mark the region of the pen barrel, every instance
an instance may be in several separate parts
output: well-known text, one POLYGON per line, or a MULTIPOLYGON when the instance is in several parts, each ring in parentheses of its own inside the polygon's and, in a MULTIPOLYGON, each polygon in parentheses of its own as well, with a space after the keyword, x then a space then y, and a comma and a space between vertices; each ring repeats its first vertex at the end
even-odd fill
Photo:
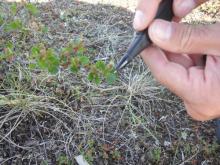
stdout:
POLYGON ((171 21, 174 15, 173 10, 173 0, 163 0, 160 4, 158 9, 157 12, 155 19, 161 19, 169 21, 171 21))
MULTIPOLYGON (((171 21, 174 15, 173 10, 173 0, 163 0, 160 4, 156 14, 155 19, 161 19, 169 21, 171 21)), ((139 34, 144 32, 147 36, 148 39, 149 37, 148 32, 148 28, 143 31, 141 32, 136 32, 137 35, 141 35, 139 34)))
MULTIPOLYGON (((128 61, 132 60, 134 57, 150 45, 152 42, 149 36, 148 32, 148 28, 143 31, 137 32, 136 33, 135 37, 131 43, 127 52, 127 54, 131 54, 132 55, 128 56, 128 61)), ((160 4, 156 14, 155 19, 161 19, 169 21, 171 21, 173 17, 174 16, 172 7, 173 5, 173 0, 163 0, 160 4)))
POLYGON ((147 33, 145 31, 139 32, 136 33, 134 38, 129 47, 126 54, 127 54, 127 61, 129 62, 133 59, 139 54, 152 43, 152 42, 149 37, 149 36, 145 34, 147 33))
MULTIPOLYGON (((148 32, 148 27, 147 29, 139 32, 136 32, 136 34, 131 43, 127 51, 118 64, 117 63, 116 70, 121 69, 126 66, 129 62, 139 54, 153 42, 150 39, 148 32)), ((173 0, 163 0, 160 4, 156 14, 155 19, 161 19, 169 21, 171 21, 173 17, 173 12, 172 8, 173 4, 173 0)))
MULTIPOLYGON (((155 19, 161 19, 169 21, 171 21, 174 15, 173 10, 173 0, 163 0, 160 4, 156 14, 155 19)), ((134 38, 141 38, 139 44, 142 45, 138 47, 141 47, 142 49, 142 50, 149 46, 149 43, 153 43, 152 42, 150 39, 148 32, 148 28, 144 30, 145 31, 136 32, 136 37, 134 38), (143 35, 147 35, 145 37, 141 36, 143 35)), ((132 42, 130 46, 131 48, 132 44, 132 42)), ((134 40, 135 42, 135 39, 134 40)))

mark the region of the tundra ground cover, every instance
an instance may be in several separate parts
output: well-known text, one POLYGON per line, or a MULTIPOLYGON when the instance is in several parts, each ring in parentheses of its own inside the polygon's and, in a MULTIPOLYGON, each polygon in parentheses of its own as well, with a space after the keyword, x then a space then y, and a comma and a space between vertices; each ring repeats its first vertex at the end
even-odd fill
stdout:
POLYGON ((203 123, 192 121, 186 114, 180 100, 164 88, 155 82, 149 71, 139 57, 119 74, 117 80, 113 75, 108 79, 114 79, 114 83, 106 82, 104 74, 99 76, 102 80, 93 77, 87 78, 91 70, 83 66, 89 63, 97 69, 103 70, 116 62, 126 50, 132 36, 133 31, 131 25, 133 13, 124 8, 100 4, 96 5, 78 1, 65 0, 63 1, 53 1, 34 5, 27 3, 16 3, 0 2, 0 52, 1 56, 0 97, 0 164, 75 164, 74 156, 82 154, 90 164, 215 164, 219 164, 219 146, 216 142, 215 136, 214 123, 210 122, 203 123), (69 54, 74 50, 81 54, 69 61, 69 54), (82 44, 83 40, 83 53, 73 46, 82 44), (74 42, 79 38, 81 42, 74 42), (78 68, 82 63, 83 67, 78 68))

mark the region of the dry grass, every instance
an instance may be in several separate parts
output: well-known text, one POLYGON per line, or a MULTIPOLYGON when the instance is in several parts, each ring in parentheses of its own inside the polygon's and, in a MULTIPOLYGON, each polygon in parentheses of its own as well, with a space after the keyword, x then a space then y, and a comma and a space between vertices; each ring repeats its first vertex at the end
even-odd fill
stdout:
MULTIPOLYGON (((1 63, 0 106, 0 164, 39 164, 45 161, 49 164, 57 164, 64 154, 70 161, 75 156, 82 154, 93 164, 198 164, 219 164, 219 147, 216 142, 213 122, 203 123, 192 121, 187 115, 179 99, 155 82, 147 68, 139 58, 129 65, 121 74, 116 84, 110 86, 104 83, 98 86, 91 83, 82 75, 75 75, 65 70, 60 71, 58 75, 50 75, 46 72, 40 72, 36 70, 31 70, 26 67, 27 61, 22 57, 29 54, 29 49, 34 43, 44 41, 50 46, 57 49, 68 43, 71 39, 82 36, 87 48, 94 49, 90 55, 93 60, 100 59, 117 61, 126 49, 132 37, 133 31, 131 25, 133 13, 123 8, 100 4, 95 5, 87 3, 69 0, 61 1, 57 0, 49 3, 38 4, 41 14, 37 21, 39 21, 47 26, 49 30, 46 35, 39 35, 37 29, 32 31, 29 38, 21 44, 23 48, 15 62, 15 64, 1 63)), ((8 38, 4 34, 0 33, 1 37, 8 38)), ((9 4, 0 3, 4 7, 9 4)), ((34 30, 33 23, 30 28, 34 30)))
POLYGON ((196 9, 190 14, 186 17, 184 21, 193 24, 204 24, 211 23, 220 22, 220 1, 218 0, 211 0, 206 3, 203 4, 196 9))

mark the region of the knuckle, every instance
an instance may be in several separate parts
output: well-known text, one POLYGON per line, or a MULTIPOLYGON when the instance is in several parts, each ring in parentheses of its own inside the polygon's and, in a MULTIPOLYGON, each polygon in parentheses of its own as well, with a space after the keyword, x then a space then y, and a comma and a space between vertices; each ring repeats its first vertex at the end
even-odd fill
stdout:
POLYGON ((197 26, 189 25, 185 25, 181 27, 183 28, 178 28, 180 29, 176 31, 177 33, 177 40, 178 46, 177 46, 175 51, 179 53, 184 53, 190 51, 192 51, 192 53, 196 53, 194 52, 193 52, 195 47, 199 45, 197 44, 203 41, 201 40, 204 40, 204 36, 206 36, 210 35, 209 32, 209 28, 205 28, 204 26, 197 26))
POLYGON ((205 121, 205 118, 204 117, 200 117, 202 116, 197 113, 187 109, 187 113, 193 120, 200 121, 205 121))
POLYGON ((179 51, 184 51, 182 50, 190 49, 191 46, 193 41, 193 28, 191 26, 187 25, 186 26, 185 25, 183 29, 182 27, 180 34, 179 47, 179 51))
POLYGON ((214 117, 209 113, 211 112, 201 109, 200 110, 194 109, 186 108, 187 112, 188 115, 193 119, 197 121, 206 121, 211 119, 214 117))
POLYGON ((184 100, 185 107, 188 115, 193 119, 197 121, 205 121, 207 118, 203 115, 201 115, 200 111, 196 110, 198 109, 193 106, 192 105, 192 104, 185 101, 184 100))

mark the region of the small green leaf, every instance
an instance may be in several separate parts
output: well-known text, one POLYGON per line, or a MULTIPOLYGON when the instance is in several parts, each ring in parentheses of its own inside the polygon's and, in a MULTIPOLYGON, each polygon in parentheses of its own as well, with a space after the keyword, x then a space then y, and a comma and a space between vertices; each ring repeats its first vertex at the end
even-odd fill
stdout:
POLYGON ((115 150, 111 152, 113 160, 114 159, 119 160, 121 158, 121 154, 120 151, 116 150, 115 150))
POLYGON ((48 69, 49 73, 54 74, 56 74, 59 70, 59 69, 58 65, 54 65, 56 64, 49 66, 48 69))
POLYGON ((17 5, 18 4, 14 3, 10 6, 10 9, 13 15, 16 15, 17 11, 17 5))
POLYGON ((4 50, 4 55, 6 59, 12 57, 14 54, 14 47, 12 42, 10 41, 9 40, 6 44, 6 46, 4 50))
POLYGON ((39 58, 39 60, 37 62, 38 66, 42 69, 46 69, 47 68, 47 64, 45 59, 43 58, 39 58))
POLYGON ((58 165, 62 165, 67 164, 69 160, 68 159, 66 156, 62 155, 60 157, 59 155, 58 161, 58 165))
POLYGON ((74 57, 76 58, 72 58, 71 63, 71 65, 70 70, 75 73, 79 71, 80 67, 79 66, 79 62, 78 58, 74 57))
POLYGON ((108 73, 107 72, 106 79, 107 83, 112 84, 116 81, 117 77, 115 73, 110 73, 112 72, 108 73))
POLYGON ((29 68, 32 69, 36 69, 37 67, 37 65, 33 63, 31 63, 30 65, 29 63, 29 68))
POLYGON ((48 162, 45 160, 43 160, 40 165, 48 165, 48 162))
MULTIPOLYGON (((58 72, 59 68, 59 60, 55 53, 54 54, 54 50, 52 49, 48 49, 44 54, 40 54, 40 57, 39 57, 37 62, 38 66, 42 69, 47 69, 49 73, 54 74, 58 72)), ((35 51, 37 51, 37 49, 32 49, 35 51)))
POLYGON ((39 56, 40 50, 41 49, 37 46, 35 46, 31 48, 31 56, 35 57, 39 56))
POLYGON ((71 52, 73 48, 73 44, 72 43, 68 43, 68 45, 62 49, 63 52, 67 52, 71 53, 71 52))
POLYGON ((85 66, 85 65, 89 64, 90 61, 88 57, 86 56, 79 56, 79 60, 81 64, 85 66))
POLYGON ((6 55, 2 53, 0 53, 0 61, 5 59, 6 57, 6 55))
POLYGON ((101 79, 100 78, 96 73, 90 72, 88 76, 88 80, 97 84, 100 84, 101 83, 101 79))
POLYGON ((96 74, 94 81, 97 85, 101 83, 101 80, 99 76, 97 75, 96 74))
POLYGON ((3 25, 4 21, 4 17, 0 14, 0 26, 3 25))
POLYGON ((42 33, 45 33, 43 34, 48 33, 48 27, 47 26, 43 26, 41 29, 42 33))
POLYGON ((27 3, 25 6, 25 7, 28 11, 30 13, 33 15, 37 15, 39 12, 38 8, 34 5, 31 3, 27 3))
POLYGON ((68 52, 63 51, 62 53, 61 51, 60 60, 60 64, 64 67, 68 67, 69 66, 71 62, 70 61, 70 56, 68 52))
POLYGON ((54 50, 52 49, 48 49, 46 55, 46 59, 47 67, 48 71, 52 74, 56 74, 58 72, 59 68, 59 60, 54 52, 54 50))
POLYGON ((89 81, 93 81, 94 79, 94 73, 90 72, 88 75, 88 79, 89 81))
POLYGON ((75 52, 77 56, 82 56, 84 54, 85 50, 84 44, 83 43, 81 39, 75 42, 73 50, 74 50, 74 54, 75 52))
POLYGON ((7 32, 18 30, 21 30, 23 26, 22 27, 22 23, 21 20, 15 20, 11 22, 10 21, 7 25, 6 23, 5 30, 7 32))
POLYGON ((106 66, 106 64, 102 61, 97 61, 96 64, 95 64, 97 69, 103 72, 105 70, 106 66))
POLYGON ((10 41, 9 40, 6 44, 6 47, 10 49, 13 49, 14 47, 13 43, 10 41))
POLYGON ((183 140, 186 140, 188 135, 187 136, 187 132, 183 131, 185 132, 181 132, 181 136, 183 140))

